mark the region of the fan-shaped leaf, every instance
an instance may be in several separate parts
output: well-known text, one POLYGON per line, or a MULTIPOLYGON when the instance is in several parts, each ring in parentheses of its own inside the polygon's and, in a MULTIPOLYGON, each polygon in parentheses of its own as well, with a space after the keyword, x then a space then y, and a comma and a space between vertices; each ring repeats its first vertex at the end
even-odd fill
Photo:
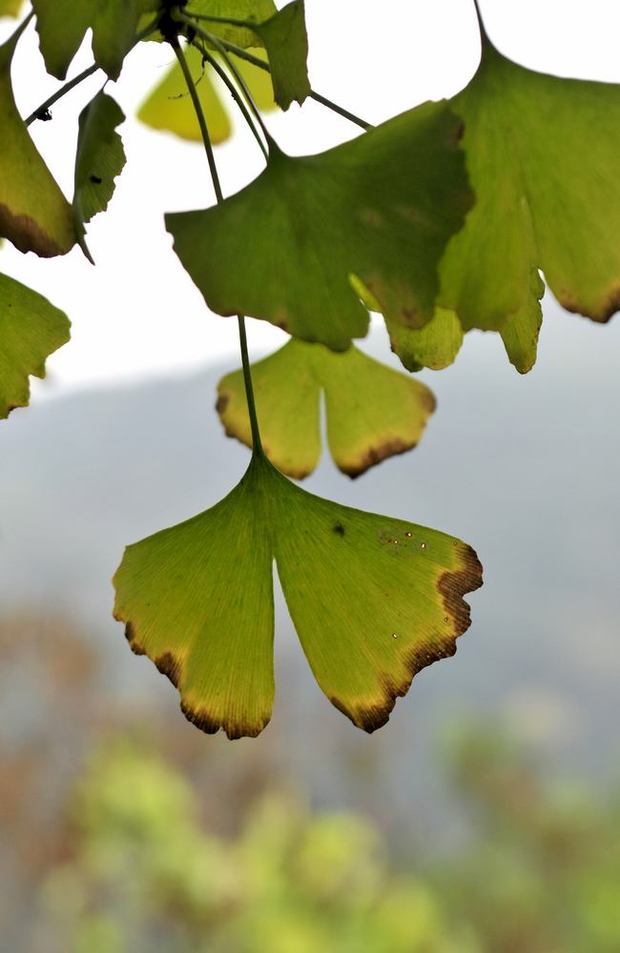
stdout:
MULTIPOLYGON (((138 111, 138 117, 142 122, 154 129, 170 132, 180 137, 191 141, 202 142, 202 136, 180 66, 175 62, 160 82, 150 93, 138 111)), ((214 69, 207 63, 203 64, 200 52, 194 47, 188 45, 185 49, 185 55, 195 80, 196 87, 207 122, 211 140, 215 145, 225 141, 231 134, 231 123, 219 95, 214 69)), ((272 86, 269 73, 231 54, 235 67, 241 74, 258 108, 265 111, 275 108, 272 86)), ((258 48, 251 51, 256 56, 265 56, 264 51, 258 48)))
POLYGON ((112 79, 118 78, 124 58, 133 45, 139 18, 143 10, 143 4, 138 0, 32 0, 36 16, 41 50, 48 72, 60 79, 64 79, 68 68, 84 38, 87 30, 92 29, 92 44, 95 61, 112 79))
POLYGON ((37 150, 17 110, 12 90, 10 74, 11 62, 16 43, 22 31, 21 26, 11 39, 0 47, 0 235, 6 237, 22 252, 33 251, 40 256, 47 257, 64 254, 75 244, 76 239, 71 208, 37 150))
POLYGON ((460 541, 434 530, 338 505, 307 493, 285 479, 262 456, 255 456, 241 483, 223 501, 201 515, 130 546, 115 577, 117 618, 127 623, 127 635, 134 653, 147 654, 180 690, 182 710, 191 721, 209 733, 222 728, 231 737, 258 734, 269 720, 273 695, 273 623, 272 564, 275 560, 289 610, 315 677, 328 698, 359 727, 371 732, 386 722, 397 697, 405 694, 415 673, 437 659, 454 654, 457 637, 469 627, 469 609, 462 596, 481 586, 481 568, 474 551, 460 541))
POLYGON ((267 168, 252 184, 216 208, 166 215, 166 225, 174 237, 177 254, 213 310, 224 315, 242 313, 265 319, 308 341, 319 341, 336 350, 345 350, 354 338, 366 334, 369 315, 352 288, 352 278, 362 280, 389 319, 418 328, 432 318, 438 285, 437 266, 448 238, 461 226, 470 198, 458 142, 460 124, 443 104, 429 103, 393 119, 349 142, 316 156, 288 158, 273 143, 267 168))
POLYGON ((121 172, 126 161, 122 140, 116 129, 126 118, 115 100, 101 91, 85 108, 80 115, 75 174, 75 186, 73 206, 79 236, 84 236, 84 224, 89 222, 97 214, 106 209, 114 191, 116 178, 121 172))
MULTIPOLYGON (((481 64, 470 85, 451 102, 465 122, 464 146, 467 156, 467 168, 478 200, 461 233, 452 238, 442 265, 442 303, 456 310, 465 329, 502 330, 509 316, 519 314, 526 323, 529 356, 519 362, 525 368, 533 359, 531 340, 539 323, 537 304, 541 289, 536 269, 542 269, 548 284, 564 307, 605 322, 620 305, 620 187, 616 169, 620 143, 620 85, 562 79, 526 69, 501 56, 484 36, 481 64)), ((511 348, 515 346, 514 328, 507 333, 511 348)))
MULTIPOLYGON (((192 141, 202 141, 201 133, 180 66, 176 61, 160 82, 151 92, 140 108, 138 118, 144 123, 158 130, 169 131, 182 138, 192 141)), ((207 122, 212 142, 216 144, 223 142, 229 137, 231 130, 230 121, 213 83, 213 69, 207 64, 203 65, 201 53, 194 47, 188 45, 185 49, 185 56, 195 81, 198 94, 207 122)))
POLYGON ((54 351, 69 340, 69 322, 65 314, 54 307, 44 297, 11 278, 0 273, 0 418, 6 418, 12 409, 27 405, 29 401, 29 374, 42 378, 45 376, 45 359, 54 351))
MULTIPOLYGON (((292 340, 276 353, 252 366, 252 376, 264 450, 279 470, 299 480, 315 470, 320 454, 320 429, 319 408, 321 391, 325 394, 327 417, 327 439, 335 464, 353 478, 388 457, 416 447, 435 404, 432 392, 424 385, 373 360, 354 347, 343 353, 334 353, 323 346, 292 340)), ((227 433, 252 447, 252 438, 241 370, 225 376, 219 383, 217 408, 227 433)))

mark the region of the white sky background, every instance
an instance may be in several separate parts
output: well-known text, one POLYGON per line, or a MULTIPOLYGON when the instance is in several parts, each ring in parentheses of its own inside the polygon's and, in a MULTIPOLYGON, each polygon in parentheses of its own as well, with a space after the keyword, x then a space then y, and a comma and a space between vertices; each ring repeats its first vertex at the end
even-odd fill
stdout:
MULTIPOLYGON (((48 360, 49 379, 32 390, 38 398, 88 384, 100 384, 201 367, 207 362, 238 354, 236 320, 212 315, 175 256, 163 224, 163 212, 202 207, 214 201, 202 147, 144 128, 132 117, 150 87, 159 80, 174 58, 165 45, 148 43, 130 54, 118 83, 106 86, 129 117, 121 129, 128 160, 107 213, 92 220, 87 241, 98 266, 94 269, 76 248, 66 257, 44 261, 6 246, 0 253, 0 268, 43 293, 69 314, 73 324, 72 341, 48 360)), ((307 0, 311 83, 316 90, 375 124, 427 99, 452 95, 466 84, 478 64, 479 40, 472 0, 307 0)), ((526 66, 561 75, 620 82, 620 2, 610 0, 480 0, 489 35, 501 51, 526 66)), ((104 82, 100 73, 55 105, 52 122, 33 124, 31 130, 40 149, 66 194, 71 197, 77 119, 80 109, 104 82)), ((265 117, 268 127, 286 152, 316 152, 358 134, 356 127, 309 100, 303 107, 265 117)), ((19 107, 25 116, 60 85, 45 75, 34 30, 30 27, 16 58, 12 75, 19 107)), ((236 131, 233 140, 215 150, 226 194, 235 191, 259 173, 263 162, 254 141, 235 115, 236 131)), ((249 321, 250 346, 254 354, 276 347, 286 336, 265 322, 249 321)), ((86 46, 70 69, 70 77, 92 61, 86 46)), ((8 35, 15 26, 8 20, 0 22, 0 39, 8 35)))

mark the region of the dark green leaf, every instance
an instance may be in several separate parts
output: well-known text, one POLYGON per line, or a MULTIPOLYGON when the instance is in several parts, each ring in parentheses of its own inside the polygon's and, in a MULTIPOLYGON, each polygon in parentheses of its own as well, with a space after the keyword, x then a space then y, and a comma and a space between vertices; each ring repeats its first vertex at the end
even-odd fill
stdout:
POLYGON ((460 125, 444 104, 429 103, 395 118, 349 142, 319 155, 290 158, 272 144, 268 167, 252 184, 216 208, 166 215, 167 228, 174 236, 176 253, 214 311, 224 315, 242 313, 265 319, 307 341, 319 341, 336 350, 346 350, 353 338, 365 335, 369 317, 351 282, 360 279, 389 319, 414 327, 421 327, 432 317, 438 287, 437 266, 448 238, 460 227, 471 200, 458 141, 460 125))
POLYGON ((328 698, 359 727, 371 732, 386 723, 397 697, 406 694, 414 675, 429 663, 455 653, 457 637, 469 627, 469 608, 462 597, 481 585, 481 567, 473 550, 459 540, 427 528, 345 507, 306 493, 279 474, 264 457, 254 457, 245 476, 229 496, 207 512, 128 547, 116 577, 116 617, 126 623, 129 643, 136 654, 147 654, 178 688, 185 716, 208 733, 223 728, 230 738, 258 734, 269 721, 274 693, 272 563, 274 558, 289 610, 315 677, 328 698))
POLYGON ((44 297, 11 278, 0 273, 0 418, 6 418, 12 409, 27 405, 29 401, 29 374, 42 378, 45 376, 45 359, 54 351, 69 340, 69 322, 65 314, 54 307, 44 297))
POLYGON ((266 22, 256 25, 255 31, 264 44, 268 57, 276 102, 285 111, 294 100, 301 104, 310 93, 310 86, 307 70, 308 42, 305 24, 303 0, 293 0, 266 22))
POLYGON ((94 57, 98 65, 113 79, 118 78, 124 58, 132 47, 143 4, 138 0, 32 0, 36 16, 41 50, 48 72, 60 79, 64 79, 68 68, 84 38, 87 30, 91 29, 93 34, 92 43, 94 57))
POLYGON ((121 172, 125 163, 125 155, 121 138, 116 129, 126 118, 114 99, 101 91, 85 108, 80 115, 75 174, 75 187, 73 205, 77 229, 81 237, 85 234, 84 224, 90 222, 93 216, 106 209, 114 191, 116 178, 121 172))

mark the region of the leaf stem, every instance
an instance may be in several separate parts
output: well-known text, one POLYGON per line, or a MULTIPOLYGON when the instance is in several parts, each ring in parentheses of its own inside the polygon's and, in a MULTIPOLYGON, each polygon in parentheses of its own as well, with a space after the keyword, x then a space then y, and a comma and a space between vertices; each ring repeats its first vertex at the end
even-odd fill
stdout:
POLYGON ((195 39, 192 41, 203 57, 211 66, 226 86, 231 96, 239 109, 256 140, 265 158, 268 159, 269 153, 253 121, 249 111, 246 105, 234 84, 226 72, 213 56, 209 52, 203 43, 198 43, 195 39))
POLYGON ((28 126, 37 119, 43 119, 50 118, 47 114, 51 106, 90 76, 94 74, 99 68, 98 64, 94 63, 68 81, 31 113, 25 120, 25 125, 28 126))
MULTIPOLYGON (((181 68, 194 108, 201 132, 215 194, 218 203, 223 202, 223 194, 208 128, 200 100, 191 73, 177 37, 173 36, 169 40, 181 68)), ((251 429, 254 452, 259 455, 263 454, 252 380, 247 341, 245 319, 242 314, 237 314, 238 326, 245 390, 251 429)))
MULTIPOLYGON (((372 128, 372 124, 367 122, 346 109, 333 102, 326 97, 311 89, 309 96, 314 100, 334 112, 365 130, 372 128)), ((264 71, 271 72, 268 63, 244 49, 223 39, 218 42, 229 52, 248 62, 264 71)), ((189 20, 189 16, 185 20, 189 20)))
POLYGON ((194 22, 181 11, 178 15, 181 21, 188 26, 207 43, 210 43, 220 54, 224 60, 228 69, 236 81, 253 113, 267 141, 270 143, 271 139, 257 107, 249 90, 247 85, 228 55, 227 49, 221 41, 214 35, 204 30, 194 22))
MULTIPOLYGON (((53 94, 33 111, 25 120, 25 125, 28 126, 38 119, 49 119, 48 111, 55 103, 90 76, 94 74, 100 67, 97 63, 94 63, 70 80, 65 83, 53 94)), ((133 49, 137 44, 156 29, 158 20, 153 20, 146 28, 136 35, 130 49, 133 49)))

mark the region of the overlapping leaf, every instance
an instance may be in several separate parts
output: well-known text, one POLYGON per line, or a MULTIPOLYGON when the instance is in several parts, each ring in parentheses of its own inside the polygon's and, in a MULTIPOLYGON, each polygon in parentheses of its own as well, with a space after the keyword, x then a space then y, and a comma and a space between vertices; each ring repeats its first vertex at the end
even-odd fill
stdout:
POLYGON ((308 42, 305 24, 304 5, 303 0, 293 0, 271 17, 253 28, 267 51, 276 102, 285 111, 294 100, 301 104, 310 93, 310 86, 307 70, 308 42))
POLYGON ((0 418, 6 418, 14 407, 27 406, 29 399, 29 376, 45 377, 45 360, 51 353, 69 340, 69 322, 66 315, 51 305, 47 299, 8 276, 0 274, 0 418))
POLYGON ((473 550, 460 541, 435 530, 345 507, 306 493, 279 474, 263 456, 254 456, 246 475, 230 495, 208 511, 129 547, 115 576, 117 618, 127 623, 127 639, 135 653, 148 655, 179 689, 182 709, 189 719, 208 733, 223 728, 230 738, 258 734, 269 721, 274 693, 272 564, 274 560, 293 622, 314 675, 326 696, 359 727, 371 732, 386 722, 397 697, 405 694, 415 673, 433 661, 454 654, 457 637, 469 627, 469 608, 462 597, 481 585, 481 567, 473 550))
POLYGON ((449 237, 460 228, 471 200, 458 141, 461 125, 443 103, 429 103, 378 126, 358 138, 319 155, 290 158, 272 144, 267 168, 252 184, 216 208, 166 215, 166 223, 181 261, 213 310, 224 315, 242 313, 265 319, 307 341, 320 341, 335 350, 345 350, 354 338, 366 335, 369 316, 351 282, 361 280, 389 319, 413 327, 422 327, 433 315, 438 285, 437 266, 449 237))
POLYGON ((73 206, 78 234, 83 237, 85 231, 84 226, 97 214, 106 209, 114 191, 116 178, 121 172, 125 163, 125 154, 121 138, 115 129, 126 120, 123 112, 113 98, 100 91, 80 114, 75 174, 75 185, 73 206))
MULTIPOLYGON (((173 133, 181 138, 193 141, 202 141, 201 133, 180 66, 176 62, 149 95, 139 110, 138 118, 152 128, 173 133)), ((212 143, 218 144, 226 140, 231 133, 231 123, 214 84, 214 71, 208 63, 203 64, 201 54, 195 47, 187 46, 185 52, 186 58, 195 81, 197 91, 207 122, 212 143)), ((268 73, 233 55, 232 60, 248 86, 259 109, 265 111, 275 107, 271 80, 268 73)), ((258 49, 251 51, 259 57, 262 51, 258 49)))
POLYGON ((22 252, 32 251, 44 257, 66 254, 75 243, 76 239, 71 208, 37 150, 17 110, 12 90, 10 73, 12 56, 22 27, 0 49, 0 236, 6 237, 22 252))
MULTIPOLYGON (((188 15, 197 14, 217 18, 221 20, 253 21, 259 23, 266 21, 277 13, 277 9, 273 0, 190 0, 185 8, 188 15)), ((207 26, 209 32, 217 36, 221 40, 225 40, 243 48, 249 48, 257 45, 257 35, 253 28, 233 23, 217 22, 217 19, 201 25, 207 26)))
POLYGON ((386 318, 386 325, 390 338, 392 349, 398 356, 406 369, 413 372, 418 371, 425 367, 435 370, 443 369, 453 363, 461 347, 464 334, 456 313, 441 308, 437 308, 431 321, 421 329, 410 329, 397 322, 386 318))
MULTIPOLYGON (((324 392, 327 417, 327 438, 331 454, 339 470, 356 477, 386 458, 417 446, 435 403, 432 392, 423 384, 391 369, 365 355, 354 347, 343 353, 335 353, 321 345, 292 340, 276 353, 252 366, 252 376, 264 450, 272 462, 287 475, 300 479, 312 473, 320 458, 320 396, 324 392)), ((227 433, 252 447, 252 438, 241 370, 224 377, 219 383, 217 408, 227 433)))
POLYGON ((146 0, 32 0, 36 16, 41 50, 48 72, 60 79, 64 79, 68 68, 84 38, 87 31, 92 29, 92 45, 95 62, 113 79, 118 78, 124 58, 133 45, 139 19, 144 9, 150 9, 150 3, 146 0))
POLYGON ((465 329, 500 330, 514 364, 524 370, 533 363, 540 318, 538 300, 543 292, 537 269, 543 270, 548 285, 565 308, 585 314, 596 321, 606 321, 620 305, 620 192, 617 164, 620 147, 620 85, 556 78, 520 67, 498 53, 485 35, 480 66, 470 85, 452 101, 452 107, 464 118, 467 167, 477 200, 463 230, 452 239, 442 265, 442 304, 456 310, 465 329))

